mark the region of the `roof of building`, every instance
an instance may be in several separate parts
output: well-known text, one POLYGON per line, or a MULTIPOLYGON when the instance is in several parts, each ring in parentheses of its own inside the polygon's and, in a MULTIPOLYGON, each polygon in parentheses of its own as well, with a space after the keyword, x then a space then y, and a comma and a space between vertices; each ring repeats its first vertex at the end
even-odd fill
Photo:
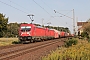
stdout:
POLYGON ((89 22, 77 22, 77 26, 81 26, 89 22))

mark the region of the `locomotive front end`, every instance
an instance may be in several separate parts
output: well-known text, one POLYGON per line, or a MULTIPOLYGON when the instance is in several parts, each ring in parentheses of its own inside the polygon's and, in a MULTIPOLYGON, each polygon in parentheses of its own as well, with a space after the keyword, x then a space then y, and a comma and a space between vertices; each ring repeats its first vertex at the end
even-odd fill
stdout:
POLYGON ((26 24, 25 25, 21 25, 19 31, 19 40, 22 41, 28 41, 29 39, 29 42, 32 38, 31 33, 31 26, 26 24))

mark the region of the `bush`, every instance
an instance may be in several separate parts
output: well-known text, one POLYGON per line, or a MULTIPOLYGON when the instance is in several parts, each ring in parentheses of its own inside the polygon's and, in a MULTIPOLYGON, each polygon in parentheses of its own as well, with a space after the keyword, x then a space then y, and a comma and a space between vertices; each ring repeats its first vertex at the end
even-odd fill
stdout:
POLYGON ((65 47, 69 47, 70 46, 75 45, 79 42, 75 39, 70 39, 66 41, 65 47))
POLYGON ((12 44, 20 44, 22 42, 18 41, 13 41, 12 44))
POLYGON ((81 35, 81 37, 88 38, 89 38, 89 34, 86 32, 82 32, 81 35))
POLYGON ((90 38, 89 38, 87 40, 90 44, 90 38))

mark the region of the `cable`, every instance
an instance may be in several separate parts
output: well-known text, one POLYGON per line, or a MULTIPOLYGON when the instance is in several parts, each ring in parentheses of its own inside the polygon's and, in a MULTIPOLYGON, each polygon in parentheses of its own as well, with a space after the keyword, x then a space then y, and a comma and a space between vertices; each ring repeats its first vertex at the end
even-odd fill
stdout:
MULTIPOLYGON (((44 4, 48 6, 52 11, 53 9, 49 6, 42 0, 41 0, 44 4)), ((73 10, 70 11, 69 9, 69 12, 64 15, 66 15, 73 10)), ((60 17, 62 16, 57 16, 60 17)), ((67 11, 66 9, 65 11, 67 11)), ((55 17, 56 17, 56 16, 55 15, 55 17)))
POLYGON ((66 15, 72 11, 71 9, 69 12, 64 15, 66 15))
POLYGON ((49 6, 42 0, 41 0, 44 4, 52 10, 54 10, 49 6))
MULTIPOLYGON (((29 10, 16 3, 10 0, 9 0, 10 2, 23 8, 24 9, 28 10, 29 12, 29 10)), ((40 7, 42 8, 41 5, 40 7)), ((43 9, 45 10, 44 7, 43 9)), ((46 12, 49 14, 47 11, 46 12)), ((35 1, 35 3, 36 3, 36 2, 35 1)))
MULTIPOLYGON (((49 6, 42 0, 41 0, 47 7, 53 11, 53 9, 49 6)), ((55 17, 53 16, 52 16, 53 18, 55 17)))
POLYGON ((28 13, 26 12, 21 10, 8 4, 4 2, 0 1, 2 3, 13 8, 26 14, 28 13))
MULTIPOLYGON (((51 10, 54 10, 49 6, 43 0, 41 0, 46 6, 49 7, 51 10)), ((54 17, 62 17, 62 16, 52 16, 54 18, 54 17)), ((70 9, 68 13, 65 14, 66 16, 69 12, 71 12, 70 9)), ((66 11, 66 10, 65 11, 66 11)), ((64 15, 64 14, 63 14, 64 15)), ((50 21, 50 20, 49 21, 50 21)))
POLYGON ((37 5, 45 11, 45 12, 51 16, 49 13, 50 12, 48 12, 41 6, 35 1, 33 0, 37 5))
POLYGON ((31 12, 31 11, 20 5, 10 0, 9 0, 10 2, 16 5, 22 7, 20 8, 26 9, 26 10, 31 12))
MULTIPOLYGON (((52 15, 48 12, 41 6, 34 0, 33 0, 34 2, 35 3, 41 8, 49 15, 50 15, 50 18, 51 16, 55 19, 52 15)), ((50 21, 49 19, 48 21, 50 21)))
MULTIPOLYGON (((60 14, 67 17, 73 19, 71 17, 67 16, 66 15, 71 12, 69 9, 69 12, 65 14, 59 13, 60 14)), ((49 6, 42 0, 41 0, 44 4, 52 10, 54 9, 50 8, 50 6, 49 6)), ((62 17, 63 16, 59 16, 57 17, 62 17)), ((54 16, 56 17, 58 16, 54 16)), ((53 16, 52 15, 52 17, 53 17, 53 16)), ((50 20, 49 19, 49 21, 50 21, 50 20)))
POLYGON ((71 19, 74 19, 70 17, 65 15, 65 14, 60 13, 54 10, 55 14, 57 12, 58 13, 71 19))
MULTIPOLYGON (((48 6, 51 10, 53 10, 53 9, 49 7, 43 0, 41 0, 44 4, 48 6)), ((72 11, 69 11, 69 12, 65 14, 66 15, 62 14, 60 15, 63 15, 67 17, 69 16, 66 16, 68 13, 72 11)), ((54 16, 57 17, 63 17, 61 16, 54 16)), ((67 11, 66 9, 65 11, 67 11)), ((52 17, 53 17, 53 16, 52 15, 52 17)), ((70 18, 71 17, 69 17, 69 18, 70 18)))

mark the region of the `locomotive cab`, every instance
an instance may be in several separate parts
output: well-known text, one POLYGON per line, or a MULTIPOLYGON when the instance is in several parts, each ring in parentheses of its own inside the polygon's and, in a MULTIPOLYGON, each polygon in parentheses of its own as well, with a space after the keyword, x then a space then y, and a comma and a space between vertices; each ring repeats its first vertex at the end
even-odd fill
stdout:
POLYGON ((19 40, 22 41, 31 41, 32 39, 31 33, 32 25, 30 24, 21 24, 20 28, 19 29, 19 40))
POLYGON ((30 35, 31 27, 32 26, 22 26, 21 29, 21 35, 24 36, 30 35))

